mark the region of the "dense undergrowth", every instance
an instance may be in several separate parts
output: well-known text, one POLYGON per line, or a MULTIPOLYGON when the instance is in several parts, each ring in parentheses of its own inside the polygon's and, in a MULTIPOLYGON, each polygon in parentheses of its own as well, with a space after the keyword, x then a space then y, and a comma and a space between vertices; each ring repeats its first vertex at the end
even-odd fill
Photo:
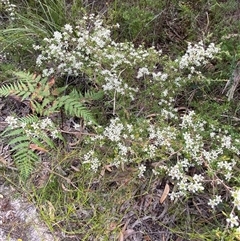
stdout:
POLYGON ((156 1, 152 0, 126 1, 58 1, 50 0, 13 2, 2 0, 0 4, 1 18, 1 40, 0 93, 2 105, 1 110, 6 116, 1 120, 6 126, 1 135, 3 145, 8 145, 14 164, 14 168, 3 163, 1 170, 5 179, 12 185, 16 186, 37 205, 43 218, 52 232, 63 240, 240 240, 239 219, 240 197, 239 156, 240 152, 238 86, 240 78, 239 62, 240 50, 240 7, 238 1, 156 1))

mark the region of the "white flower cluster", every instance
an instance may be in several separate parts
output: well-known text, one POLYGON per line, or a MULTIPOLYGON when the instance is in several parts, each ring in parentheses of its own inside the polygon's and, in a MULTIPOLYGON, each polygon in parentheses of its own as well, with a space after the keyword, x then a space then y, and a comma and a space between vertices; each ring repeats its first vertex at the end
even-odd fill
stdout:
POLYGON ((227 223, 230 224, 231 229, 232 228, 236 226, 239 226, 238 216, 237 216, 232 213, 231 213, 229 217, 229 218, 226 219, 227 223))
POLYGON ((86 154, 83 156, 84 162, 83 160, 83 164, 90 164, 90 167, 92 171, 96 173, 98 169, 101 164, 97 157, 94 157, 94 151, 92 150, 90 151, 86 154))
POLYGON ((13 129, 21 129, 25 132, 26 136, 30 137, 34 137, 39 138, 39 137, 43 138, 48 136, 50 132, 50 136, 54 139, 59 137, 60 135, 60 133, 56 128, 54 124, 51 119, 47 118, 37 121, 39 122, 31 123, 25 122, 18 118, 12 116, 8 116, 5 120, 10 128, 13 129))
POLYGON ((182 123, 180 125, 181 128, 184 129, 188 129, 190 128, 194 130, 195 131, 204 131, 204 125, 207 123, 204 121, 196 120, 196 121, 194 120, 196 116, 195 112, 193 111, 188 112, 190 113, 185 114, 181 117, 182 121, 182 123))
POLYGON ((156 129, 151 125, 146 120, 136 124, 122 123, 119 118, 115 118, 110 120, 110 124, 106 127, 97 135, 90 138, 84 142, 89 146, 94 143, 99 143, 98 145, 102 147, 108 147, 108 153, 97 153, 97 149, 95 149, 95 155, 106 155, 110 156, 108 164, 118 167, 124 164, 135 163, 139 163, 139 171, 138 176, 143 177, 146 167, 143 163, 147 161, 149 158, 155 158, 157 155, 156 151, 160 146, 164 148, 165 147, 169 151, 171 151, 170 144, 170 138, 174 139, 176 137, 172 132, 171 128, 167 128, 161 131, 156 129), (155 137, 158 136, 158 139, 155 137))
POLYGON ((142 164, 139 166, 139 172, 138 177, 140 178, 144 177, 144 173, 146 170, 146 166, 142 164))
POLYGON ((176 140, 177 134, 177 130, 173 127, 171 127, 169 126, 162 129, 158 128, 160 127, 155 127, 155 125, 151 125, 151 123, 148 128, 149 138, 149 142, 151 143, 153 143, 146 148, 150 147, 149 149, 149 153, 152 157, 154 156, 152 152, 157 148, 161 147, 165 147, 167 151, 171 153, 173 151, 172 148, 172 144, 173 140, 176 140))
POLYGON ((233 204, 234 206, 232 212, 230 213, 230 217, 226 220, 229 225, 230 223, 230 226, 231 228, 235 226, 239 226, 239 217, 235 215, 233 215, 233 212, 236 207, 239 211, 240 209, 240 190, 239 188, 231 192, 231 194, 234 200, 233 199, 233 204))
POLYGON ((208 47, 206 49, 204 46, 203 42, 201 41, 198 43, 193 45, 190 43, 188 43, 188 48, 185 54, 186 55, 183 55, 179 62, 179 68, 182 69, 186 68, 190 68, 191 72, 191 74, 194 73, 199 73, 195 70, 194 66, 198 67, 203 65, 207 63, 209 59, 212 59, 216 53, 217 54, 220 50, 220 48, 216 46, 215 45, 214 43, 210 43, 208 47))
POLYGON ((184 130, 183 135, 184 143, 185 141, 184 147, 184 151, 185 151, 199 164, 201 164, 201 157, 204 145, 203 139, 200 133, 204 131, 204 126, 206 123, 205 121, 195 120, 196 116, 195 112, 194 111, 190 111, 189 113, 184 115, 181 119, 182 119, 182 123, 180 124, 180 128, 184 130))
POLYGON ((232 175, 233 168, 236 164, 236 162, 233 158, 230 162, 224 161, 218 161, 217 164, 218 170, 220 170, 224 173, 226 174, 224 176, 227 181, 229 181, 231 179, 232 175))
POLYGON ((155 80, 166 81, 168 77, 168 74, 166 73, 160 72, 156 72, 158 73, 153 72, 152 74, 153 80, 155 80))
POLYGON ((103 133, 104 136, 108 138, 112 141, 116 141, 117 142, 121 140, 122 134, 121 136, 123 129, 124 131, 124 127, 122 123, 121 124, 119 118, 114 118, 116 119, 111 119, 110 121, 110 125, 107 127, 105 129, 103 133))
POLYGON ((104 91, 111 91, 122 94, 129 94, 132 100, 134 99, 133 95, 137 90, 137 88, 130 87, 128 83, 129 80, 124 78, 124 74, 125 70, 127 75, 131 74, 135 75, 134 69, 148 62, 148 58, 152 58, 154 56, 158 57, 161 53, 151 48, 145 50, 143 46, 140 46, 136 49, 132 43, 118 43, 113 40, 112 41, 110 27, 103 26, 103 21, 98 16, 91 15, 82 17, 82 19, 76 26, 71 26, 70 24, 66 24, 61 32, 55 31, 52 38, 45 38, 42 45, 35 45, 34 49, 41 52, 36 61, 37 66, 42 67, 48 67, 42 70, 44 76, 49 76, 54 74, 61 75, 68 75, 77 76, 84 73, 90 80, 101 84, 104 91))
MULTIPOLYGON (((88 151, 84 157, 84 164, 90 164, 89 168, 95 172, 104 164, 124 168, 124 165, 135 163, 138 168, 137 172, 138 178, 143 178, 147 170, 146 161, 150 161, 154 162, 153 175, 166 174, 174 185, 173 189, 169 194, 170 199, 174 200, 201 192, 205 191, 206 184, 214 180, 217 185, 221 185, 227 188, 231 179, 236 161, 229 157, 229 152, 232 154, 239 154, 237 146, 238 140, 234 138, 226 131, 210 125, 210 126, 192 111, 179 118, 179 126, 168 125, 163 121, 155 122, 139 120, 130 124, 122 121, 118 118, 111 119, 110 124, 106 127, 101 129, 98 135, 89 138, 86 143, 89 148, 95 147, 93 150, 88 151), (211 140, 211 146, 204 145, 211 140)), ((233 199, 232 203, 233 209, 226 219, 227 227, 232 227, 239 226, 239 217, 234 214, 234 208, 240 210, 240 189, 236 189, 230 193, 233 199)), ((223 202, 222 196, 216 195, 214 190, 213 198, 209 199, 207 204, 213 209, 218 205, 223 202)))
POLYGON ((150 75, 150 73, 148 69, 149 68, 144 67, 143 68, 139 68, 138 73, 136 78, 138 79, 145 76, 146 75, 150 75))
POLYGON ((0 0, 0 1, 3 5, 5 11, 7 12, 10 19, 11 21, 12 19, 12 21, 16 19, 16 7, 18 7, 14 4, 10 3, 10 1, 8 0, 0 0))
POLYGON ((231 194, 234 199, 233 203, 235 207, 237 207, 238 210, 240 210, 240 189, 236 189, 236 190, 231 192, 231 194))
MULTIPOLYGON (((203 172, 199 179, 196 174, 192 177, 186 174, 191 168, 197 168, 203 165, 207 166, 210 172, 213 172, 216 176, 216 180, 219 180, 220 184, 230 180, 232 178, 233 168, 236 164, 235 160, 228 157, 224 153, 234 153, 238 155, 239 151, 236 145, 238 142, 237 138, 233 141, 232 136, 228 135, 226 131, 216 130, 213 126, 210 134, 211 144, 211 148, 206 148, 204 143, 206 136, 202 137, 205 130, 206 122, 199 119, 195 113, 191 111, 187 114, 181 117, 182 121, 180 125, 182 136, 181 148, 179 151, 173 150, 178 153, 177 162, 175 165, 171 166, 167 172, 172 179, 176 183, 177 189, 170 194, 170 198, 173 199, 178 198, 185 195, 189 192, 195 193, 204 189, 203 183, 208 180, 207 175, 205 180, 205 173, 203 172), (219 174, 225 178, 223 180, 218 177, 219 174)), ((209 205, 213 207, 220 203, 220 197, 216 196, 217 197, 209 201, 209 205)))
POLYGON ((196 193, 204 190, 203 182, 204 178, 201 174, 194 174, 193 177, 188 176, 185 172, 189 170, 189 168, 193 166, 189 161, 189 160, 185 158, 186 159, 180 160, 178 160, 177 164, 169 169, 168 171, 168 175, 174 180, 172 181, 177 180, 176 184, 177 188, 176 191, 171 192, 169 195, 171 200, 173 200, 182 196, 185 196, 188 192, 192 193, 196 193))
POLYGON ((208 205, 211 206, 212 210, 213 209, 219 204, 223 201, 222 200, 221 196, 217 195, 216 194, 215 198, 209 200, 208 205))

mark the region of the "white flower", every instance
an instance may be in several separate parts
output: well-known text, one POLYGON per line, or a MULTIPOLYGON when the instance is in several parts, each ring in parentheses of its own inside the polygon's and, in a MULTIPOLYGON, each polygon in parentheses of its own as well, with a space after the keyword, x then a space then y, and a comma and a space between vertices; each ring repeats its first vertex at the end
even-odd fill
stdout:
POLYGON ((42 48, 38 45, 33 45, 33 48, 36 50, 40 50, 42 48))
POLYGON ((123 124, 121 122, 120 124, 119 118, 115 118, 117 119, 111 119, 110 124, 108 127, 106 127, 103 133, 103 135, 107 137, 112 141, 116 141, 116 142, 120 141, 121 137, 121 133, 124 128, 123 124))
POLYGON ((49 119, 48 117, 46 118, 42 120, 41 120, 40 124, 40 128, 44 130, 45 129, 47 128, 45 127, 49 127, 47 126, 52 127, 53 125, 53 124, 51 120, 52 119, 49 119))
POLYGON ((51 132, 51 135, 53 139, 59 138, 58 137, 59 133, 58 130, 55 130, 51 132))
POLYGON ((71 33, 73 32, 73 29, 71 25, 69 24, 65 24, 64 27, 65 30, 71 33))
POLYGON ((215 198, 211 199, 209 199, 208 205, 212 207, 210 208, 215 208, 215 206, 216 206, 220 203, 222 202, 221 196, 217 195, 216 194, 215 198))
POLYGON ((149 68, 144 67, 143 68, 139 68, 138 73, 136 78, 138 79, 144 76, 145 75, 149 75, 150 73, 148 69, 149 68))
POLYGON ((119 149, 119 154, 122 156, 126 156, 128 152, 128 147, 125 146, 121 143, 117 143, 117 145, 119 149))
POLYGON ((17 118, 16 118, 12 116, 8 116, 5 120, 11 128, 15 128, 18 127, 18 123, 17 118))
POLYGON ((148 147, 146 151, 148 152, 150 158, 154 158, 156 150, 157 150, 157 147, 155 145, 151 144, 149 145, 148 146, 148 147))
POLYGON ((168 74, 164 73, 166 74, 162 74, 161 76, 161 80, 165 81, 168 77, 168 74))
POLYGON ((25 132, 28 138, 29 137, 34 136, 34 134, 31 130, 27 129, 26 131, 25 129, 25 132))
POLYGON ((229 223, 231 228, 233 228, 235 226, 239 226, 238 217, 233 215, 232 213, 231 213, 229 218, 226 219, 227 223, 229 223))
POLYGON ((230 149, 232 140, 231 137, 232 136, 227 136, 225 135, 223 136, 221 141, 222 141, 221 145, 222 147, 226 147, 226 148, 230 149))
POLYGON ((167 89, 162 92, 164 97, 166 97, 168 94, 168 89, 167 89))
POLYGON ((240 189, 238 189, 236 190, 231 192, 232 196, 234 199, 233 203, 238 209, 239 211, 240 209, 240 189))
POLYGON ((227 172, 225 175, 225 178, 228 182, 231 178, 232 176, 232 173, 231 172, 227 172))
POLYGON ((36 129, 34 130, 39 129, 39 123, 32 123, 32 125, 31 125, 33 129, 36 129))
POLYGON ((176 164, 176 165, 170 168, 169 173, 168 175, 172 177, 174 179, 175 179, 179 180, 183 178, 183 174, 179 167, 180 166, 176 164))
POLYGON ((53 35, 54 35, 55 40, 58 42, 60 42, 62 38, 62 34, 60 32, 56 31, 55 31, 53 35))
POLYGON ((27 123, 25 122, 21 122, 20 124, 20 128, 21 127, 24 129, 27 125, 27 123))
POLYGON ((211 138, 214 138, 216 134, 215 132, 211 132, 210 135, 211 138))
POLYGON ((145 166, 142 164, 141 164, 138 169, 139 169, 139 172, 138 177, 140 178, 144 176, 144 172, 146 171, 146 166, 145 166))
POLYGON ((204 177, 200 174, 194 174, 193 179, 195 182, 200 182, 204 180, 204 177))
POLYGON ((187 189, 188 184, 185 178, 184 178, 177 184, 179 189, 179 190, 184 191, 188 190, 187 189))
POLYGON ((84 158, 83 164, 90 164, 90 168, 96 173, 98 169, 101 164, 97 157, 94 157, 94 151, 90 151, 84 155, 83 160, 84 158))
POLYGON ((214 45, 214 43, 209 44, 208 48, 204 49, 203 43, 201 40, 200 42, 194 45, 194 46, 190 43, 188 43, 188 48, 184 56, 183 55, 179 62, 179 68, 182 69, 186 68, 190 66, 190 69, 191 73, 196 73, 200 74, 200 72, 196 72, 194 67, 192 66, 199 66, 202 64, 203 64, 207 63, 207 59, 209 59, 213 58, 214 54, 218 53, 220 49, 214 45))
POLYGON ((196 192, 205 190, 204 189, 204 188, 201 183, 196 182, 192 183, 193 182, 189 183, 187 189, 188 187, 188 191, 195 193, 196 192))

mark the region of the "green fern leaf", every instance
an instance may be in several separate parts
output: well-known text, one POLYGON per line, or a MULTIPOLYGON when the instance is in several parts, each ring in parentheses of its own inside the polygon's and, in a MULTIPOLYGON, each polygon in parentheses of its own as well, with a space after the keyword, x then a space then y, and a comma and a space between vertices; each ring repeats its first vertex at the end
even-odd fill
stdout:
POLYGON ((19 120, 24 123, 31 124, 39 121, 39 118, 35 115, 28 115, 26 116, 19 119, 19 120))
POLYGON ((29 148, 23 148, 18 150, 14 153, 13 157, 16 159, 14 159, 15 161, 21 158, 22 157, 27 155, 29 148))
POLYGON ((31 150, 29 149, 25 149, 20 152, 18 152, 14 155, 14 159, 19 171, 20 171, 20 175, 23 179, 27 179, 32 172, 34 168, 34 164, 39 160, 38 156, 31 150))
POLYGON ((29 138, 27 136, 23 135, 22 136, 18 136, 10 141, 10 142, 7 143, 10 145, 14 145, 18 143, 24 143, 29 141, 29 138))
POLYGON ((104 94, 104 93, 103 91, 95 92, 88 91, 87 93, 86 91, 84 98, 92 100, 99 100, 103 98, 104 94))
POLYGON ((63 102, 64 99, 64 109, 66 112, 68 114, 72 116, 80 117, 84 119, 84 120, 91 121, 95 123, 95 121, 90 111, 83 106, 78 99, 75 98, 70 96, 65 96, 65 98, 62 98, 60 102, 63 102), (66 98, 67 97, 69 98, 66 98))
POLYGON ((29 142, 21 142, 23 143, 19 143, 12 148, 12 151, 17 151, 23 148, 28 148, 29 146, 29 142))
POLYGON ((6 137, 17 136, 23 134, 23 129, 17 128, 19 129, 13 129, 7 128, 6 133, 4 133, 2 134, 6 137))

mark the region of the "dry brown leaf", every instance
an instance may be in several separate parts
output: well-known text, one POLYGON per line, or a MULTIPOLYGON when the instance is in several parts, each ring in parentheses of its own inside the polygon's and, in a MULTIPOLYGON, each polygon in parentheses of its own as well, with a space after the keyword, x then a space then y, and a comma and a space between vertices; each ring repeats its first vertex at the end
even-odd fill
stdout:
POLYGON ((127 220, 122 229, 120 232, 119 237, 119 241, 124 241, 124 234, 128 225, 130 221, 130 220, 131 219, 127 220))
POLYGON ((44 148, 40 147, 36 144, 30 144, 29 147, 30 149, 35 150, 42 152, 47 152, 49 151, 44 148))
POLYGON ((128 229, 124 231, 124 236, 125 240, 128 236, 135 234, 133 233, 136 233, 136 231, 132 229, 128 229))
POLYGON ((79 172, 80 172, 80 169, 76 167, 71 165, 71 167, 74 171, 79 172))
POLYGON ((169 184, 167 182, 164 189, 164 190, 160 199, 160 203, 162 204, 164 202, 168 195, 170 190, 169 184))
POLYGON ((109 172, 112 172, 112 168, 111 170, 112 165, 105 165, 102 169, 100 175, 102 178, 105 174, 106 170, 109 172))
POLYGON ((36 71, 33 75, 33 79, 36 79, 39 75, 36 71))
POLYGON ((112 168, 111 170, 112 165, 105 165, 104 167, 107 171, 112 172, 112 168))
POLYGON ((124 236, 122 231, 120 231, 119 237, 119 241, 124 241, 124 236))
POLYGON ((111 222, 108 229, 111 231, 114 231, 112 230, 116 229, 117 225, 117 223, 115 222, 111 222))
POLYGON ((152 239, 147 235, 145 236, 144 237, 144 241, 151 241, 152 239))
POLYGON ((0 161, 2 164, 7 166, 8 164, 7 160, 4 160, 6 159, 1 156, 0 157, 0 161))
POLYGON ((51 88, 55 83, 55 78, 53 77, 48 81, 48 84, 51 88))
POLYGON ((100 177, 104 177, 105 175, 105 168, 102 168, 101 172, 100 173, 100 177))

